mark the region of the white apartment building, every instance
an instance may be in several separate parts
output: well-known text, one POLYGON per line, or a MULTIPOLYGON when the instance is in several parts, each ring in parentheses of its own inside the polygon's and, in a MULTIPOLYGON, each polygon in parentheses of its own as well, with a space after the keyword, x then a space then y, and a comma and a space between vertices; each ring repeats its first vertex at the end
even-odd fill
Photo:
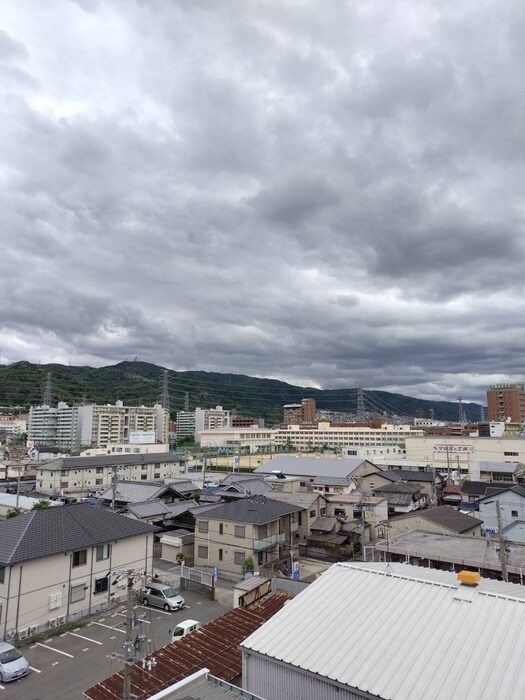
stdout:
POLYGON ((408 437, 424 435, 424 431, 415 429, 407 425, 397 425, 383 424, 380 428, 358 427, 345 426, 339 427, 331 426, 330 422, 321 422, 315 427, 306 427, 295 425, 285 426, 276 430, 275 441, 275 446, 283 448, 290 447, 302 451, 319 448, 325 446, 330 448, 359 447, 395 447, 403 444, 408 437))
POLYGON ((156 441, 162 443, 168 442, 169 430, 169 411, 157 403, 153 407, 137 406, 124 406, 123 401, 118 401, 113 405, 88 405, 80 407, 80 442, 82 446, 105 447, 110 444, 127 443, 133 433, 143 433, 154 432, 156 441))
POLYGON ((56 408, 48 405, 31 406, 27 426, 28 444, 56 446, 69 451, 77 449, 79 442, 78 424, 79 418, 79 406, 70 406, 64 402, 59 402, 56 408))
POLYGON ((195 410, 195 440, 198 441, 201 431, 225 428, 230 427, 230 411, 224 410, 221 405, 214 408, 206 409, 202 409, 198 407, 195 410))
POLYGON ((122 443, 115 445, 109 445, 104 448, 89 448, 81 452, 79 456, 85 457, 105 455, 128 454, 148 454, 169 453, 169 443, 161 444, 157 443, 151 444, 134 444, 122 443))
POLYGON ((24 418, 7 415, 0 415, 0 433, 4 433, 13 437, 19 437, 23 433, 27 432, 27 420, 24 418))

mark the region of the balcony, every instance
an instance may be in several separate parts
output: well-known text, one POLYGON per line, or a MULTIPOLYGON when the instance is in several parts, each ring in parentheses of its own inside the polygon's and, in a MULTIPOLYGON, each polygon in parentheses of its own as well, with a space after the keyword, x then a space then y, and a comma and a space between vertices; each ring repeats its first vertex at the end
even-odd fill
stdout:
POLYGON ((278 544, 283 544, 285 541, 285 533, 279 533, 260 539, 253 539, 253 547, 254 551, 259 551, 270 548, 278 544))

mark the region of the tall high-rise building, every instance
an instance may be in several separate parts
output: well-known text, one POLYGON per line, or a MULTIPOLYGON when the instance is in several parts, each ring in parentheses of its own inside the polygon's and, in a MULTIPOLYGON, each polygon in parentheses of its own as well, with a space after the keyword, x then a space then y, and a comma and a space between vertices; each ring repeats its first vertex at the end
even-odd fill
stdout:
POLYGON ((194 438, 195 432, 195 411, 184 410, 182 411, 178 411, 176 415, 176 431, 177 441, 190 437, 194 438))
POLYGON ((94 404, 80 407, 80 424, 81 442, 82 446, 105 447, 109 444, 129 443, 135 434, 154 434, 154 441, 160 443, 167 443, 169 438, 169 411, 158 403, 152 407, 138 406, 124 406, 123 401, 118 401, 114 404, 102 405, 94 404))
POLYGON ((195 410, 195 441, 200 442, 199 432, 202 430, 206 430, 230 427, 230 411, 224 409, 219 405, 214 408, 204 409, 197 407, 195 410))
POLYGON ((300 404, 287 404, 283 406, 283 423, 286 425, 294 425, 307 424, 312 425, 316 423, 316 404, 315 399, 308 398, 302 400, 300 404))
POLYGON ((59 402, 56 408, 46 404, 30 407, 28 422, 28 441, 36 445, 56 446, 69 451, 75 451, 79 445, 79 406, 70 406, 64 402, 59 402))
POLYGON ((509 419, 513 422, 525 422, 525 384, 501 384, 497 385, 492 385, 487 392, 488 416, 488 421, 505 421, 509 419))

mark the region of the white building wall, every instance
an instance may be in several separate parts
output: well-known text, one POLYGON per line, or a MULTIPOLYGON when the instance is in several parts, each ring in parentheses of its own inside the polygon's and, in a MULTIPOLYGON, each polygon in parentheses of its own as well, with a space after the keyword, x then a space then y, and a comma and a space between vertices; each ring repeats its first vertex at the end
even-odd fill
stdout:
POLYGON ((65 552, 43 559, 36 559, 6 568, 4 584, 0 584, 0 604, 3 610, 0 629, 4 636, 10 630, 19 630, 34 626, 46 629, 57 625, 56 618, 63 619, 62 623, 102 609, 115 600, 124 599, 126 588, 112 585, 113 572, 130 569, 151 575, 153 558, 153 533, 117 541, 110 546, 110 558, 97 561, 96 547, 88 547, 86 563, 80 566, 73 566, 72 552, 65 552), (108 591, 95 593, 95 580, 110 574, 108 591), (71 603, 71 589, 81 585, 85 587, 84 599, 71 603))
POLYGON ((493 496, 487 501, 479 501, 479 512, 474 515, 483 521, 483 527, 486 533, 491 534, 498 532, 498 526, 496 508, 496 502, 499 501, 503 529, 518 521, 525 521, 525 499, 517 494, 507 491, 493 496))

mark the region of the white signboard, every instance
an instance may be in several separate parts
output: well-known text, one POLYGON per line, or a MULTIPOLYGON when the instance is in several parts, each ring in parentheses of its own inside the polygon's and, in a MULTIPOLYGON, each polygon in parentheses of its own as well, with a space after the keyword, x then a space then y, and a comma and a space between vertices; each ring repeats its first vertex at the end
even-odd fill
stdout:
POLYGON ((433 452, 448 453, 473 453, 473 447, 470 445, 450 445, 445 444, 441 445, 433 445, 433 452))
POLYGON ((129 444, 155 444, 155 431, 144 431, 142 432, 131 432, 129 436, 129 444))

